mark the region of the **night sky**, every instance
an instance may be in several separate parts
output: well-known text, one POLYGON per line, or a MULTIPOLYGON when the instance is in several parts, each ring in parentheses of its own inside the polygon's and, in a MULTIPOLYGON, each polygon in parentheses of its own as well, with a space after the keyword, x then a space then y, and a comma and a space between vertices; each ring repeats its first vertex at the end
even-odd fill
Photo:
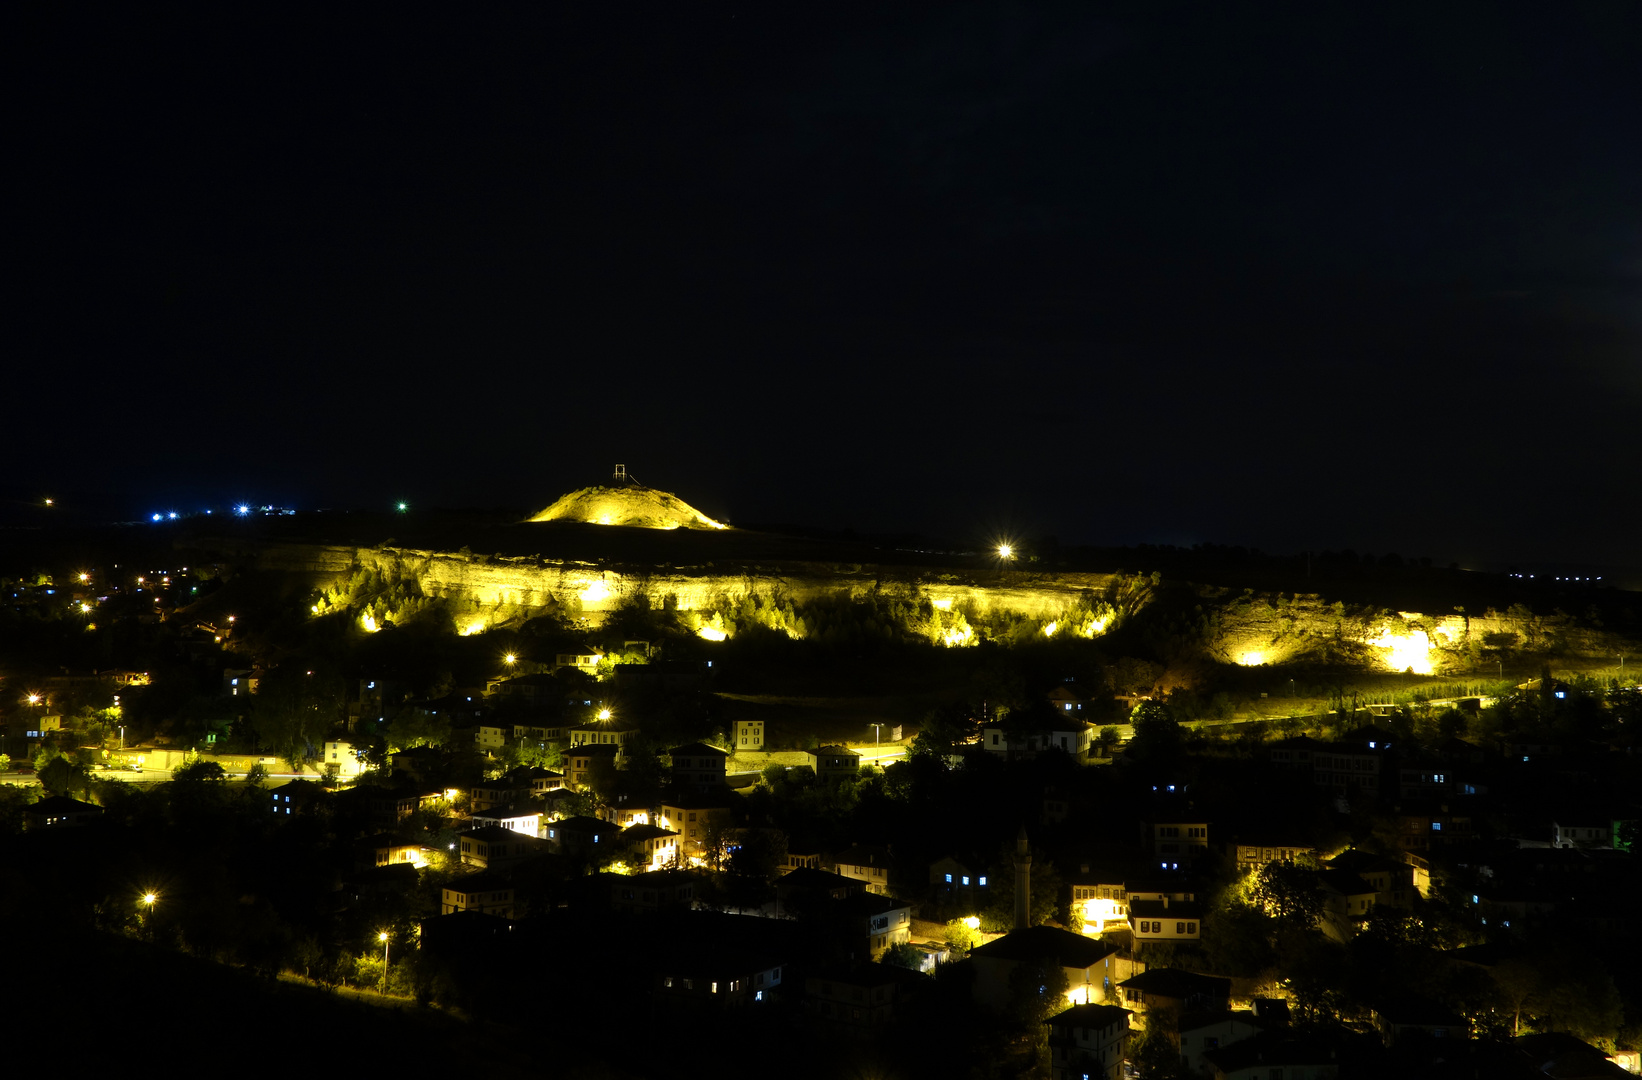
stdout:
POLYGON ((543 506, 566 490, 605 480, 614 464, 730 519, 970 536, 1056 534, 1063 543, 1234 543, 1280 552, 1342 547, 1480 564, 1532 560, 1642 563, 1642 5, 1626 3, 887 5, 760 3, 384 6, 319 18, 311 5, 29 5, 4 16, 14 78, 7 114, 9 292, 3 492, 12 504, 47 495, 121 515, 245 500, 317 506, 543 506))

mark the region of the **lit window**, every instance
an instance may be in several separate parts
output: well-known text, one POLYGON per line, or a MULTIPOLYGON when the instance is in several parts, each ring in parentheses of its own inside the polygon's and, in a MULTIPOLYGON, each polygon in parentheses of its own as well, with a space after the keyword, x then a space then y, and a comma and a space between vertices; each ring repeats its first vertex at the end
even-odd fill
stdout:
POLYGON ((953 880, 953 875, 948 872, 945 876, 945 882, 950 884, 953 880))
POLYGON ((970 883, 969 876, 962 876, 962 884, 967 887, 970 883))
POLYGON ((987 878, 984 876, 980 876, 978 879, 978 885, 984 888, 987 884, 987 878))

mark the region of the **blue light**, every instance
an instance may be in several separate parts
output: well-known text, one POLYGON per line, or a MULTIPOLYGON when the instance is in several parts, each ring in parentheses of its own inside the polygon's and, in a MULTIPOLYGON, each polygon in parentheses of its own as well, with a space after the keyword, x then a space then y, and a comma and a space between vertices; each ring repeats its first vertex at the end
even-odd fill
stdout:
POLYGON ((151 516, 153 521, 157 522, 162 520, 162 514, 156 513, 151 516))
POLYGON ((249 515, 250 509, 247 505, 241 505, 236 508, 236 513, 241 516, 249 515))
POLYGON ((173 511, 168 513, 168 518, 175 520, 178 516, 177 512, 173 511))

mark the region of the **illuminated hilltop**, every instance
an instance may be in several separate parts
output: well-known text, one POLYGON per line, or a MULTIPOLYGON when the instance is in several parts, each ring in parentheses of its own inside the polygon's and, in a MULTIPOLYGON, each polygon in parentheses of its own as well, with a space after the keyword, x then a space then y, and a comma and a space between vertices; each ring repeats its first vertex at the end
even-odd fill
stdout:
MULTIPOLYGON (((730 527, 708 517, 675 495, 629 481, 625 484, 585 488, 565 495, 531 518, 528 522, 568 521, 667 530, 682 528, 708 530, 722 530, 730 527)), ((618 471, 618 479, 625 479, 625 473, 618 471)))

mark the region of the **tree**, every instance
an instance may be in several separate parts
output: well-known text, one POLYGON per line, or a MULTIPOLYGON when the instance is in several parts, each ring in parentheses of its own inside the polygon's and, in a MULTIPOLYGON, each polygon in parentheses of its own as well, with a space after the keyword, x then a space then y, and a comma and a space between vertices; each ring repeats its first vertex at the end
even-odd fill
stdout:
POLYGON ((931 710, 925 715, 909 747, 910 756, 929 757, 943 760, 952 754, 975 733, 975 724, 968 704, 959 702, 931 710))
POLYGON ((1123 697, 1149 693, 1164 673, 1163 666, 1154 662, 1130 657, 1119 658, 1112 666, 1109 675, 1115 692, 1123 697))
POLYGON ((1044 1023, 1050 1016, 1064 1009, 1067 1003, 1065 994, 1069 984, 1065 971, 1056 960, 1050 958, 1019 964, 1010 972, 1006 1008, 1008 1015, 1030 1035, 1040 1041, 1048 1037, 1044 1023))
POLYGON ((86 766, 73 764, 69 759, 59 756, 53 758, 38 770, 38 778, 42 788, 53 795, 89 797, 92 780, 90 771, 86 766))
POLYGON ((963 919, 954 919, 946 925, 944 937, 947 944, 956 952, 965 955, 972 949, 983 943, 984 938, 979 929, 972 927, 963 919))
POLYGON ((1169 1080, 1184 1075, 1179 1051, 1168 1037, 1163 1023, 1154 1022, 1154 1015, 1158 1018, 1165 1014, 1148 1014, 1148 1021, 1138 1036, 1131 1042, 1128 1054, 1129 1060, 1147 1080, 1169 1080))
POLYGON ((1322 912, 1322 895, 1316 875, 1307 869, 1280 861, 1274 860, 1260 872, 1251 891, 1252 899, 1265 913, 1284 925, 1306 929, 1316 926, 1322 912))
POLYGON ((1136 707, 1130 718, 1135 733, 1126 754, 1134 760, 1150 764, 1166 764, 1176 759, 1183 750, 1184 734, 1169 707, 1161 702, 1145 701, 1136 707))
POLYGON ((221 765, 212 761, 197 760, 173 770, 172 779, 176 781, 188 782, 201 781, 220 781, 226 779, 227 773, 221 765))
POLYGON ((1120 737, 1118 729, 1113 725, 1100 728, 1093 741, 1100 757, 1107 757, 1118 742, 1120 737))
POLYGON ((888 948, 879 961, 887 965, 914 971, 922 971, 924 956, 925 954, 910 942, 904 942, 888 948))

